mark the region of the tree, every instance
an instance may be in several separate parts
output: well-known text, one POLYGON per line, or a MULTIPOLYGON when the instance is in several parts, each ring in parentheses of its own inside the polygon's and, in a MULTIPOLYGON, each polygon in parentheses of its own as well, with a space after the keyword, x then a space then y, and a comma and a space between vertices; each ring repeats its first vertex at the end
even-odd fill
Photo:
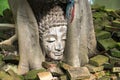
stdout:
MULTIPOLYGON (((27 1, 28 0, 9 0, 10 7, 12 10, 14 16, 16 31, 16 37, 18 38, 19 48, 20 60, 18 68, 19 72, 19 74, 23 74, 27 72, 30 69, 38 69, 42 68, 41 64, 44 60, 44 56, 42 54, 41 48, 39 44, 39 38, 37 21, 36 20, 32 10, 30 6, 27 1)), ((89 56, 92 56, 96 51, 96 43, 93 24, 92 17, 92 15, 90 7, 90 5, 88 2, 88 0, 75 0, 75 4, 74 9, 75 7, 74 17, 73 21, 70 23, 68 23, 67 39, 66 44, 65 53, 64 58, 65 56, 65 62, 75 67, 82 66, 89 62, 89 56)), ((39 2, 43 0, 35 0, 38 4, 35 5, 41 4, 39 2)), ((29 0, 32 1, 31 3, 35 1, 29 0)), ((33 7, 37 8, 34 6, 33 6, 33 7)))

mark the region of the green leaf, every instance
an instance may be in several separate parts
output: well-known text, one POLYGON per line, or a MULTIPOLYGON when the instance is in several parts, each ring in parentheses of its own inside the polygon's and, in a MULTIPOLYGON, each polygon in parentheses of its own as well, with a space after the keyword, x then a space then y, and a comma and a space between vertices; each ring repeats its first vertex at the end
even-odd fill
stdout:
POLYGON ((0 15, 4 15, 3 14, 2 12, 6 9, 9 8, 8 1, 9 0, 0 0, 0 15))

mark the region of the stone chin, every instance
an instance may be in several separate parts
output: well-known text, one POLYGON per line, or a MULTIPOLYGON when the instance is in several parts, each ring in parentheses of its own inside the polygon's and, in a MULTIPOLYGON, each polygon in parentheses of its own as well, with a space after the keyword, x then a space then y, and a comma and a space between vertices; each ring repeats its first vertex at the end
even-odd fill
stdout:
POLYGON ((52 53, 54 52, 51 52, 51 54, 50 52, 48 56, 50 56, 48 57, 55 61, 62 60, 63 58, 63 53, 57 52, 52 53))

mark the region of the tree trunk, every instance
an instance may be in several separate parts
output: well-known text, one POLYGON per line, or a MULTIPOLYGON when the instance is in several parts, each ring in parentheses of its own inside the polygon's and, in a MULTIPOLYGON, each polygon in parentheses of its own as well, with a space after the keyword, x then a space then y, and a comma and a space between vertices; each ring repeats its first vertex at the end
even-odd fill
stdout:
MULTIPOLYGON (((92 16, 90 5, 88 2, 88 0, 75 0, 75 14, 72 23, 68 23, 67 38, 65 52, 64 59, 65 57, 65 62, 75 67, 77 67, 85 65, 89 60, 89 56, 91 56, 95 54, 96 52, 96 41, 94 31, 92 16)), ((16 24, 16 32, 18 36, 19 45, 20 61, 18 69, 19 69, 20 74, 24 74, 25 73, 30 69, 37 69, 41 68, 41 62, 44 61, 44 57, 42 54, 42 52, 39 44, 39 40, 38 27, 37 22, 29 5, 27 1, 28 0, 9 0, 9 1, 11 8, 12 9, 16 24)), ((36 5, 39 5, 41 0, 34 0, 38 2, 37 3, 36 5)))
POLYGON ((18 69, 19 74, 23 74, 27 72, 28 72, 29 69, 38 69, 42 68, 41 64, 44 59, 44 55, 43 57, 42 53, 39 43, 39 38, 38 27, 37 22, 33 14, 32 10, 29 5, 27 1, 25 0, 9 0, 9 2, 11 9, 12 9, 15 20, 16 26, 16 30, 18 37, 19 48, 20 60, 19 64, 18 69))
POLYGON ((89 2, 87 1, 89 0, 75 0, 75 7, 74 18, 72 22, 73 23, 68 23, 67 39, 66 44, 65 55, 65 59, 66 63, 70 64, 71 65, 76 67, 85 65, 89 60, 89 56, 91 56, 95 54, 96 52, 96 42, 94 30, 93 24, 92 15, 89 2))

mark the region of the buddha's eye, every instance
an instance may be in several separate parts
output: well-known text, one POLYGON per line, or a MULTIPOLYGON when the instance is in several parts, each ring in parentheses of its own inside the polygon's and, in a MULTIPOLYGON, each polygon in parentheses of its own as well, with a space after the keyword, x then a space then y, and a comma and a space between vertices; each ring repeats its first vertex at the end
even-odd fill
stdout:
POLYGON ((49 37, 47 40, 48 43, 52 43, 55 42, 56 39, 53 37, 49 37))

